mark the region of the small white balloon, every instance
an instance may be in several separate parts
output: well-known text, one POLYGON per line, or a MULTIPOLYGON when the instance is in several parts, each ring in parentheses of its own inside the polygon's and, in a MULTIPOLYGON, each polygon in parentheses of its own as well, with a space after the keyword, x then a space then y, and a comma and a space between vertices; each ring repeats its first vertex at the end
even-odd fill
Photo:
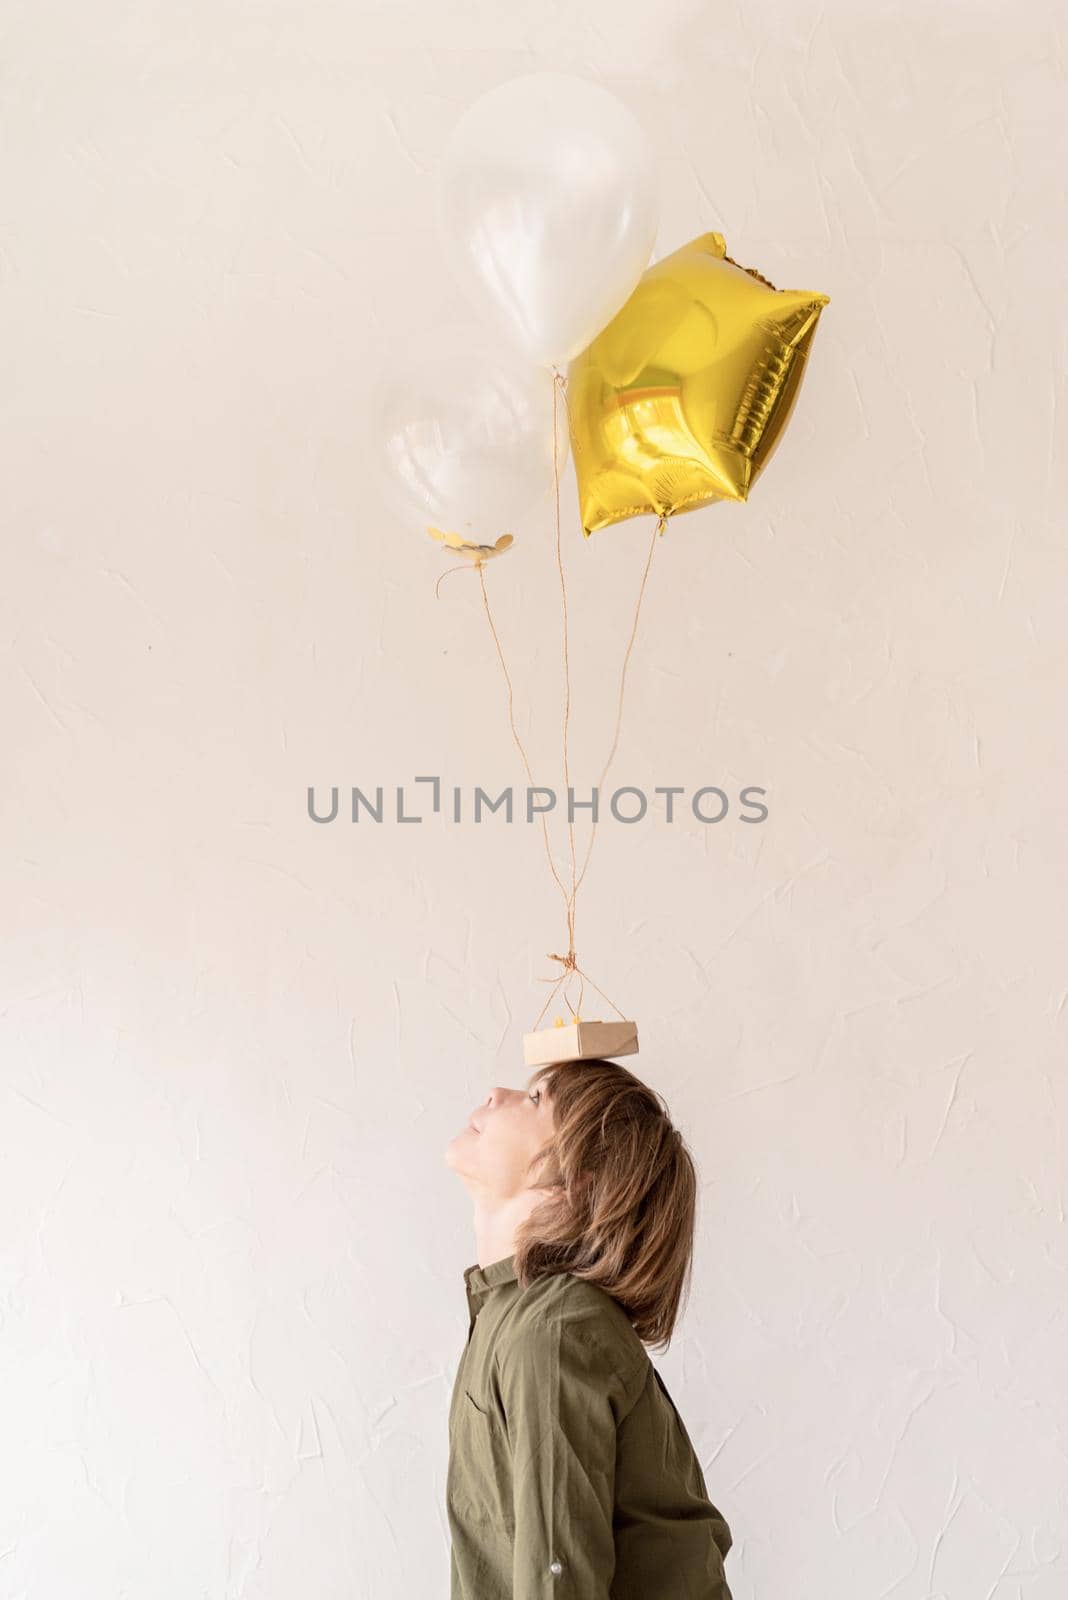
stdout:
POLYGON ((601 86, 566 74, 538 72, 504 83, 479 99, 460 120, 445 148, 439 190, 439 219, 447 250, 466 295, 484 312, 488 307, 518 346, 539 365, 560 368, 581 352, 627 300, 647 265, 655 242, 659 210, 656 159, 649 139, 630 111, 601 86))
MULTIPOLYGON (((421 338, 417 356, 394 364, 373 395, 374 426, 379 442, 380 481, 385 500, 404 521, 423 534, 430 524, 481 542, 491 542, 507 531, 548 493, 553 475, 553 377, 484 333, 452 329, 421 338)), ((566 403, 561 395, 557 402, 556 462, 562 472, 568 453, 566 403)))

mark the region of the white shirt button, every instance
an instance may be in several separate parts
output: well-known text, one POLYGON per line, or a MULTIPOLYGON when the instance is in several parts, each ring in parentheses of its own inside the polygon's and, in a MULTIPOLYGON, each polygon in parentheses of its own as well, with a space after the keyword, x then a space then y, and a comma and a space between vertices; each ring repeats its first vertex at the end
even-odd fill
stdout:
POLYGON ((559 1576, 563 1570, 563 1563, 558 1559, 554 1559, 550 1562, 549 1571, 553 1576, 559 1576))

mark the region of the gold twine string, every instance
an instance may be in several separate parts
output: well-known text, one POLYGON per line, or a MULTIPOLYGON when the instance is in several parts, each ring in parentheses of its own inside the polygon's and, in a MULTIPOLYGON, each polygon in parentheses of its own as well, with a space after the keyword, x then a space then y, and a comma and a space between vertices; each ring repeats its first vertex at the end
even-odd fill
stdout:
MULTIPOLYGON (((571 937, 567 954, 550 953, 549 958, 561 963, 563 970, 554 982, 551 978, 540 981, 553 982, 553 987, 534 1025, 536 1030, 551 1002, 573 971, 580 979, 578 1015, 581 1011, 586 981, 625 1021, 624 1013, 593 981, 577 963, 573 940, 574 908, 578 890, 586 874, 596 835, 597 824, 594 820, 586 854, 580 874, 572 880, 573 885, 570 903, 569 933, 571 937)), ((622 665, 613 740, 597 784, 598 802, 604 781, 616 753, 622 724, 627 670, 637 631, 646 585, 658 535, 663 535, 667 519, 662 515, 655 526, 642 575, 629 638, 622 665)), ((577 1015, 565 989, 563 999, 573 1016, 577 1015)))
MULTIPOLYGON (((565 793, 570 798, 570 778, 568 742, 571 697, 569 659, 567 594, 561 547, 560 472, 558 441, 558 408, 560 392, 566 386, 566 377, 554 367, 552 420, 553 436, 553 486, 555 553, 561 588, 564 683, 564 707, 562 740, 565 793)), ((575 918, 577 889, 574 826, 569 803, 567 825, 571 875, 571 891, 566 904, 568 938, 568 956, 573 967, 575 950, 575 918)))
MULTIPOLYGON (((509 722, 513 738, 519 752, 531 789, 536 787, 527 755, 516 726, 514 714, 514 696, 512 682, 498 633, 493 618, 486 587, 483 562, 477 564, 483 604, 507 688, 509 722)), ((566 910, 568 903, 568 895, 555 866, 550 845, 544 810, 541 814, 542 830, 547 858, 551 873, 562 893, 566 910)))
MULTIPOLYGON (((440 598, 439 594, 440 584, 444 577, 455 572, 469 569, 469 564, 464 562, 444 570, 439 576, 435 584, 435 599, 440 598)), ((482 564, 478 563, 480 571, 482 564)))
MULTIPOLYGON (((536 787, 527 754, 515 724, 514 709, 514 690, 500 638, 493 617, 486 586, 483 566, 480 562, 477 567, 483 605, 507 689, 509 725, 531 787, 536 787)), ((580 978, 580 991, 578 1012, 572 1007, 565 991, 564 1001, 574 1018, 580 1015, 584 984, 588 983, 617 1013, 621 1019, 626 1020, 624 1013, 593 981, 579 966, 573 946, 569 944, 567 955, 549 953, 548 958, 560 962, 563 968, 559 977, 539 980, 552 983, 553 987, 534 1025, 536 1029, 554 997, 573 971, 580 978)), ((550 871, 564 898, 565 911, 569 910, 572 903, 556 868, 551 849, 545 812, 541 816, 543 838, 550 871)), ((569 931, 573 924, 569 920, 569 931)))
MULTIPOLYGON (((622 721, 627 670, 636 635, 647 580, 658 536, 663 534, 667 519, 661 515, 654 529, 639 589, 630 636, 624 657, 621 671, 616 720, 612 744, 596 786, 599 799, 607 773, 613 762, 618 745, 622 721)), ((591 835, 584 862, 575 887, 576 894, 586 874, 597 832, 597 820, 591 823, 591 835)))
MULTIPOLYGON (((553 985, 534 1024, 535 1032, 554 998, 563 990, 563 1000, 575 1021, 580 1018, 586 983, 625 1021, 625 1014, 578 963, 575 947, 576 896, 587 871, 598 826, 595 820, 581 872, 577 871, 573 825, 569 805, 568 832, 571 888, 568 892, 555 865, 544 811, 541 815, 543 841, 550 872, 564 900, 568 942, 566 954, 548 952, 548 959, 561 963, 560 975, 539 980, 553 985), (579 980, 578 1010, 572 1006, 566 988, 573 973, 579 980)), ((558 440, 559 394, 566 386, 566 377, 555 368, 553 372, 553 466, 554 544, 561 591, 564 682, 564 705, 562 734, 565 787, 570 796, 569 733, 571 695, 566 581, 561 550, 560 473, 558 440)), ((597 785, 598 796, 618 747, 624 707, 626 679, 657 536, 663 534, 667 519, 662 515, 656 524, 644 566, 628 642, 622 664, 613 739, 597 785)), ((506 686, 509 726, 531 788, 535 787, 531 766, 515 722, 513 684, 490 605, 482 562, 476 562, 483 605, 506 686)))

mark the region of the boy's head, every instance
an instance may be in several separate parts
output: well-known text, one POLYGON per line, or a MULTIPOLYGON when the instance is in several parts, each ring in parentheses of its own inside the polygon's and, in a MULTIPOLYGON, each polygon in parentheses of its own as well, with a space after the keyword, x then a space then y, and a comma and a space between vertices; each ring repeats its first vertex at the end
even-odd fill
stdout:
POLYGON ((534 1188, 536 1158, 555 1134, 551 1095, 537 1072, 524 1088, 492 1087, 485 1101, 472 1113, 467 1126, 449 1142, 444 1158, 476 1197, 489 1204, 503 1204, 534 1188))
POLYGON ((546 1273, 566 1271, 598 1284, 622 1304, 643 1342, 665 1345, 677 1319, 691 1266, 698 1186, 692 1158, 660 1095, 617 1062, 587 1059, 539 1067, 523 1089, 493 1088, 464 1131, 447 1146, 446 1160, 482 1202, 505 1204, 526 1190, 543 1196, 516 1231, 516 1267, 521 1287, 546 1273))

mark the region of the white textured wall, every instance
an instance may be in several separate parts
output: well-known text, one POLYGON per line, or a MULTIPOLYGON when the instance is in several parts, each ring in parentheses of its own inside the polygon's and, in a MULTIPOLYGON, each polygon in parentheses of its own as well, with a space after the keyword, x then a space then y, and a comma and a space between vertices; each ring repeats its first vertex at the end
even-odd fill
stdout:
MULTIPOLYGON (((793 426, 751 501, 680 518, 658 550, 635 656, 617 782, 768 787, 768 824, 604 826, 580 902, 578 952, 642 1027, 641 1067, 685 1127, 705 1179, 696 1288, 673 1348, 661 1358, 736 1539, 728 1570, 738 1600, 1059 1600, 1068 1590, 1065 833, 1064 315, 1064 38, 1053 3, 692 5, 188 0, 182 4, 7 0, 2 9, 3 780, 0 1239, 0 1596, 5 1600, 445 1600, 445 1407, 466 1326, 461 1270, 474 1256, 465 1199, 440 1151, 492 1081, 519 1082, 519 1049, 564 932, 534 830, 449 825, 315 828, 305 817, 306 785, 521 782, 474 580, 450 578, 434 601, 439 552, 378 504, 366 431, 377 374, 457 299, 440 275, 432 209, 437 152, 460 111, 486 87, 540 65, 596 76, 628 101, 657 139, 666 194, 658 254, 711 227, 775 282, 831 294, 793 426)), ((570 478, 564 488, 575 663, 574 776, 588 786, 601 765, 647 522, 580 541, 570 478)), ((546 503, 491 575, 540 781, 558 783, 558 598, 546 503)))

